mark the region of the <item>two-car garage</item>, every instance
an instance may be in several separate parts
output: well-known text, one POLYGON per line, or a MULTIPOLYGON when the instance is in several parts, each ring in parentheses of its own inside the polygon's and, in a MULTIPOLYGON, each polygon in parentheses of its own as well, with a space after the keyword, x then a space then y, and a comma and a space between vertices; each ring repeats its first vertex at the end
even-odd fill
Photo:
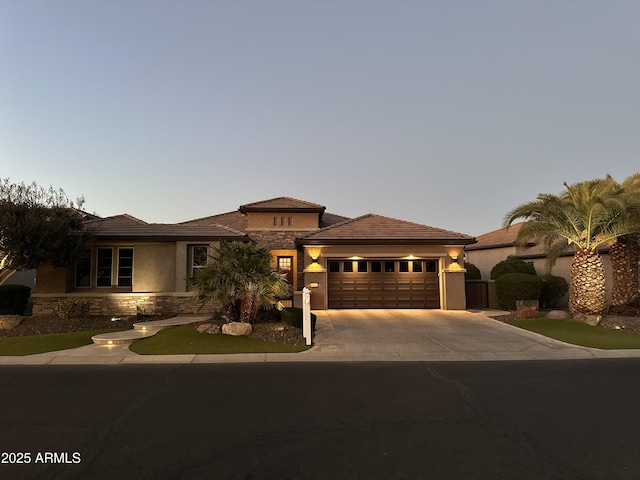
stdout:
POLYGON ((438 259, 415 260, 380 259, 368 260, 348 260, 328 259, 327 275, 328 308, 440 308, 438 265, 438 259))

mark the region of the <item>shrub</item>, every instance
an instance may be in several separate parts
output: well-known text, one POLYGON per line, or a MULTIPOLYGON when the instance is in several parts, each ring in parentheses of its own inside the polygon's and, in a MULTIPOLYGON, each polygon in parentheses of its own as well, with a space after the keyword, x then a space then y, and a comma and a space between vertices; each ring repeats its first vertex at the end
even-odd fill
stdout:
POLYGON ((465 276, 465 280, 481 280, 481 273, 477 266, 471 263, 465 262, 464 267, 466 270, 465 276))
POLYGON ((22 285, 2 285, 0 288, 0 314, 17 315, 23 315, 30 296, 31 291, 30 287, 22 285))
POLYGON ((568 283, 563 277, 555 276, 548 274, 542 277, 543 283, 540 299, 541 308, 550 308, 558 306, 559 301, 568 291, 568 283))
POLYGON ((500 276, 496 280, 496 293, 498 297, 500 308, 507 310, 516 310, 516 300, 538 300, 540 297, 543 281, 541 277, 520 273, 511 273, 500 276))
MULTIPOLYGON (((282 321, 288 324, 288 325, 302 329, 303 316, 303 312, 302 308, 292 307, 282 309, 281 316, 282 321)), ((311 312, 311 319, 312 331, 315 331, 316 319, 316 315, 311 312)))
POLYGON ((538 275, 533 264, 517 259, 508 259, 502 261, 495 265, 491 271, 490 277, 493 281, 503 275, 513 273, 518 273, 530 275, 538 275))
POLYGON ((68 298, 70 299, 60 300, 56 306, 55 311, 59 317, 63 319, 80 318, 85 318, 90 316, 91 299, 85 298, 68 298))

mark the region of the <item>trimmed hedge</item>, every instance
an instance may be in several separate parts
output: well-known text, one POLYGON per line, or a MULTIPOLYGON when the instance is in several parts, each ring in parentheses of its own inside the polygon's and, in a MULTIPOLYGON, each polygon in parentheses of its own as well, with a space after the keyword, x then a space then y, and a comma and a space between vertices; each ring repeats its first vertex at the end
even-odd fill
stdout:
POLYGON ((538 275, 533 264, 517 259, 508 259, 502 261, 495 265, 491 271, 490 276, 491 280, 497 280, 501 276, 506 274, 517 273, 532 275, 538 275))
POLYGON ((558 306, 559 301, 565 296, 569 288, 567 281, 562 277, 561 277, 548 274, 542 277, 543 285, 540 297, 540 305, 544 308, 552 308, 558 306))
POLYGON ((543 285, 543 279, 537 276, 520 273, 508 273, 497 278, 495 282, 500 308, 506 310, 516 310, 516 300, 539 300, 543 285))
POLYGON ((31 292, 30 287, 22 285, 2 285, 0 288, 0 314, 9 315, 23 315, 25 311, 31 292))
MULTIPOLYGON (((287 307, 282 310, 281 315, 281 320, 291 326, 296 327, 302 329, 303 315, 303 311, 301 308, 293 307, 287 307)), ((312 331, 315 331, 316 321, 316 315, 311 312, 311 321, 312 331)))
POLYGON ((465 276, 465 280, 481 280, 481 273, 477 266, 471 263, 465 262, 464 267, 466 270, 465 276))

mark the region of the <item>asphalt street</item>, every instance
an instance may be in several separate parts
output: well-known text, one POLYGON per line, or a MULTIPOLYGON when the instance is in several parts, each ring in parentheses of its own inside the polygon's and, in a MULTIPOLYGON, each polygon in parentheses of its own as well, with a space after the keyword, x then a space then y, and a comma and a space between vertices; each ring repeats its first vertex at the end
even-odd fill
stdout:
POLYGON ((281 479, 604 479, 640 479, 640 359, 503 362, 330 363, 49 366, 0 366, 0 479, 281 479))

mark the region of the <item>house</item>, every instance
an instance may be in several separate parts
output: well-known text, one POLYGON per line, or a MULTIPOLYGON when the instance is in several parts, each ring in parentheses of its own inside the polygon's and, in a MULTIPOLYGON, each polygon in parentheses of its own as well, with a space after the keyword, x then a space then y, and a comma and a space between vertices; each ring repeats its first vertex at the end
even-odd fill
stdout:
MULTIPOLYGON (((531 263, 539 275, 547 274, 547 258, 543 245, 530 242, 523 246, 516 245, 516 240, 518 232, 523 224, 518 222, 507 229, 503 228, 486 233, 477 237, 477 243, 465 246, 465 253, 466 261, 475 265, 480 271, 483 280, 490 280, 490 274, 493 267, 501 261, 508 259, 519 259, 531 263)), ((563 277, 569 283, 571 275, 571 268, 574 252, 573 248, 568 248, 561 253, 551 271, 553 275, 563 277)), ((606 287, 608 299, 610 302, 611 282, 611 265, 608 253, 608 247, 604 246, 598 249, 602 257, 605 270, 606 287)))
POLYGON ((536 244, 530 243, 523 247, 516 245, 516 239, 522 223, 512 225, 509 229, 503 228, 486 233, 477 237, 477 242, 471 245, 465 246, 465 257, 466 261, 476 266, 480 271, 482 280, 489 280, 492 268, 498 263, 536 244))
POLYGON ((253 241, 270 249, 277 269, 284 274, 296 292, 306 286, 311 289, 312 309, 345 308, 426 308, 465 309, 464 270, 457 260, 462 258, 464 247, 476 241, 472 236, 373 214, 352 218, 326 212, 325 206, 288 197, 280 197, 239 206, 238 210, 174 224, 151 224, 127 215, 92 220, 86 223, 95 230, 95 241, 87 255, 74 268, 60 269, 41 267, 37 273, 37 292, 34 296, 34 314, 51 313, 60 299, 82 296, 93 298, 92 314, 131 314, 140 311, 166 314, 195 312, 198 306, 192 303, 186 279, 205 265, 209 249, 223 241, 253 241))

